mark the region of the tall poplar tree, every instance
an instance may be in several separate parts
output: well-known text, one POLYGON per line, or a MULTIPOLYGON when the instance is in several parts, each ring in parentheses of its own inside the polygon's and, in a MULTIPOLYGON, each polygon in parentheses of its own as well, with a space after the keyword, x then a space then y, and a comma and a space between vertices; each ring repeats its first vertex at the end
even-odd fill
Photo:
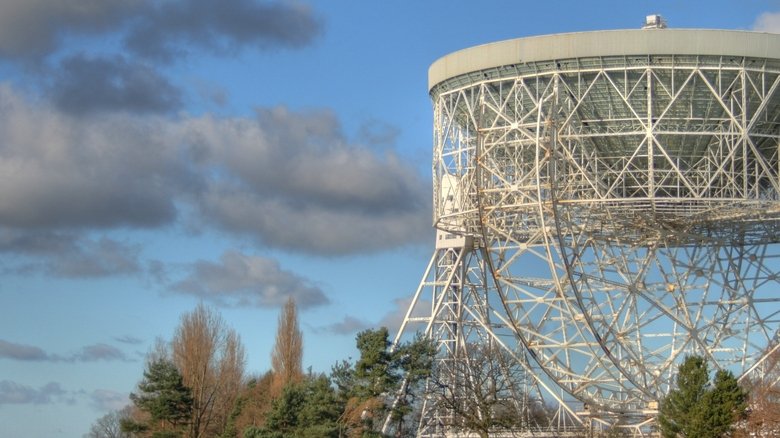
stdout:
POLYGON ((303 349, 303 338, 299 326, 296 306, 293 299, 289 298, 283 308, 279 318, 275 343, 271 358, 272 369, 274 377, 272 388, 274 395, 280 395, 287 384, 300 382, 303 377, 302 365, 303 349))
POLYGON ((221 435, 227 426, 242 387, 244 378, 245 355, 243 346, 237 333, 226 325, 221 315, 200 303, 193 311, 182 316, 171 343, 173 362, 180 371, 185 385, 192 389, 193 407, 188 436, 192 438, 211 437, 221 435))

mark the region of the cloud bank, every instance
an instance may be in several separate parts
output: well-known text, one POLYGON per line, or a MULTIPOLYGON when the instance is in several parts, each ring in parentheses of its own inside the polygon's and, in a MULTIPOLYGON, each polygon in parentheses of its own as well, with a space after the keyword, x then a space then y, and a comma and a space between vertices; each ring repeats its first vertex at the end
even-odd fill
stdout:
MULTIPOLYGON (((346 139, 336 117, 329 111, 292 112, 283 107, 258 109, 255 118, 184 117, 175 119, 124 114, 111 114, 92 117, 72 117, 45 103, 28 101, 8 85, 0 86, 0 226, 9 234, 37 240, 39 245, 70 245, 66 232, 126 227, 151 229, 171 225, 181 218, 183 209, 198 215, 189 219, 275 248, 324 255, 375 251, 418 241, 428 235, 428 188, 414 167, 392 151, 375 151, 346 139)), ((114 264, 95 268, 95 275, 102 271, 128 272, 136 269, 132 248, 106 240, 81 244, 83 256, 113 253, 114 264)), ((78 266, 61 266, 53 270, 65 276, 80 274, 78 266)), ((8 241, 6 249, 20 242, 8 241)))
POLYGON ((190 266, 188 276, 172 286, 173 290, 194 295, 223 305, 236 306, 276 307, 284 304, 291 296, 300 308, 306 308, 326 304, 328 300, 324 293, 309 281, 289 271, 282 270, 276 260, 254 256, 250 256, 234 251, 224 253, 219 262, 199 261, 190 266))
POLYGON ((246 47, 265 49, 276 47, 297 47, 310 43, 322 30, 322 24, 310 8, 294 2, 258 2, 250 0, 225 0, 218 2, 207 0, 171 0, 162 2, 154 0, 6 0, 0 3, 0 56, 11 58, 33 58, 46 56, 57 50, 66 38, 74 36, 113 37, 121 40, 125 50, 142 57, 169 59, 188 54, 190 47, 218 53, 237 50, 246 47))
POLYGON ((12 381, 4 380, 0 382, 0 405, 7 404, 47 404, 62 399, 67 394, 57 382, 51 382, 37 389, 29 386, 23 385, 12 381))
POLYGON ((107 344, 99 343, 82 347, 78 352, 67 355, 63 355, 51 354, 38 347, 30 345, 16 343, 6 340, 0 339, 0 359, 7 359, 21 361, 71 362, 121 361, 126 361, 130 360, 122 351, 117 348, 107 344))

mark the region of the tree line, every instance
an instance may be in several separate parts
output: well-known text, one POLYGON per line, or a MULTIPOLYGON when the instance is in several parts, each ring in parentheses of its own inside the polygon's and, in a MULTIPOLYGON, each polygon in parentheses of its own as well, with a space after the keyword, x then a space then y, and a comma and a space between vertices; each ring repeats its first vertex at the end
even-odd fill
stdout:
POLYGON ((303 338, 299 327, 295 303, 290 299, 281 311, 271 359, 271 370, 261 375, 247 376, 245 352, 239 336, 216 311, 201 304, 192 311, 183 315, 170 342, 159 341, 147 356, 142 378, 130 398, 132 405, 106 415, 95 422, 87 436, 91 438, 212 438, 277 438, 379 437, 385 418, 391 418, 396 436, 410 436, 414 409, 422 384, 430 375, 435 351, 432 343, 420 337, 391 350, 387 328, 363 331, 355 338, 360 357, 353 363, 345 360, 334 365, 328 374, 302 370, 303 338))
MULTIPOLYGON (((283 438, 336 438, 381 437, 386 422, 395 437, 415 436, 421 398, 452 414, 453 421, 446 428, 487 437, 499 431, 542 427, 550 425, 551 409, 537 400, 518 408, 506 380, 526 380, 525 371, 501 349, 490 345, 472 345, 463 351, 470 356, 454 362, 441 374, 434 369, 435 344, 420 336, 391 350, 387 328, 366 330, 355 336, 359 358, 354 362, 344 360, 334 365, 329 374, 302 370, 303 337, 299 327, 295 303, 289 300, 281 310, 269 371, 259 375, 247 376, 245 352, 239 336, 216 311, 202 304, 182 316, 170 342, 159 340, 148 354, 142 378, 130 397, 131 405, 101 417, 92 426, 87 438, 283 438)), ((657 432, 665 438, 780 437, 780 348, 763 362, 761 377, 738 382, 728 370, 717 370, 711 380, 708 362, 701 356, 688 356, 679 367, 675 384, 660 404, 657 432)))

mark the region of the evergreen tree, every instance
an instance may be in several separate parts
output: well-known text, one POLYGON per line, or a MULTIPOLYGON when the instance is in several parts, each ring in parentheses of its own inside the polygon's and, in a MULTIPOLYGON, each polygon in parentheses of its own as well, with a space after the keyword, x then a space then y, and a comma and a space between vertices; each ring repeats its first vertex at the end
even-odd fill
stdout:
POLYGON ((339 436, 339 429, 338 420, 343 407, 338 401, 334 390, 329 379, 324 376, 315 376, 309 375, 304 381, 297 383, 291 383, 285 386, 279 398, 275 399, 270 412, 263 427, 253 427, 245 430, 244 438, 335 438, 339 436))
POLYGON ((747 393, 738 384, 731 372, 721 370, 716 373, 713 386, 709 385, 709 370, 704 358, 697 356, 688 356, 678 368, 677 385, 662 402, 658 420, 662 435, 666 438, 684 437, 693 438, 718 438, 724 436, 732 429, 733 424, 745 414, 747 393))
POLYGON ((351 436, 379 436, 388 412, 396 435, 401 434, 416 401, 415 395, 422 392, 420 386, 425 379, 430 376, 435 349, 433 343, 419 335, 414 341, 400 345, 391 352, 388 330, 384 327, 374 330, 365 330, 356 336, 356 345, 360 353, 360 357, 353 367, 345 361, 332 368, 332 379, 338 389, 337 395, 345 404, 345 409, 342 419, 351 436))
POLYGON ((719 370, 715 375, 713 387, 702 398, 697 415, 701 423, 695 432, 696 436, 709 437, 722 437, 732 430, 734 423, 738 420, 744 418, 747 407, 747 393, 738 384, 737 380, 730 371, 719 370))
POLYGON ((437 351, 434 342, 418 333, 413 341, 401 345, 393 352, 393 365, 404 378, 391 407, 390 415, 397 437, 405 433, 404 429, 408 422, 409 417, 414 411, 415 405, 418 401, 419 396, 423 394, 425 390, 424 385, 427 379, 431 377, 433 369, 433 360, 437 351))
POLYGON ((360 357, 355 366, 355 373, 356 385, 354 389, 357 396, 365 398, 375 397, 383 394, 392 389, 399 379, 393 371, 392 357, 388 350, 390 345, 388 331, 386 327, 374 330, 365 330, 357 335, 357 347, 360 353, 360 357))
POLYGON ((679 366, 676 381, 676 388, 672 390, 662 402, 658 419, 662 435, 666 438, 674 438, 680 435, 689 437, 696 423, 695 417, 698 404, 705 393, 709 373, 707 365, 703 358, 698 356, 690 356, 685 358, 684 362, 679 366))
POLYGON ((183 384, 182 376, 173 363, 165 359, 156 359, 149 363, 144 373, 144 379, 138 384, 139 394, 130 394, 130 398, 138 409, 148 414, 150 419, 149 424, 140 424, 129 421, 122 422, 122 430, 128 432, 137 432, 145 430, 153 430, 153 436, 179 436, 178 432, 182 426, 186 425, 192 410, 192 398, 190 389, 183 384))

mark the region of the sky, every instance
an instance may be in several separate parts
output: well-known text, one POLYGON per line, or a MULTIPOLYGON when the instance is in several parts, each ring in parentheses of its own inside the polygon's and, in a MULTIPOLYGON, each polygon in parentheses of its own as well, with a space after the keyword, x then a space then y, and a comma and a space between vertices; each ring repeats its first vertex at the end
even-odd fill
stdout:
POLYGON ((672 28, 714 28, 780 32, 780 1, 555 1, 551 2, 428 0, 424 1, 106 0, 0 0, 0 437, 80 437, 99 416, 124 406, 143 372, 144 357, 158 337, 170 340, 181 315, 201 303, 214 307, 240 335, 247 352, 247 372, 257 375, 268 370, 280 305, 293 296, 299 307, 304 340, 304 366, 326 373, 335 362, 355 356, 354 337, 359 330, 382 326, 397 327, 433 251, 434 232, 431 226, 431 106, 427 93, 427 68, 435 59, 465 47, 519 37, 576 31, 640 28, 647 14, 661 13, 672 28))

